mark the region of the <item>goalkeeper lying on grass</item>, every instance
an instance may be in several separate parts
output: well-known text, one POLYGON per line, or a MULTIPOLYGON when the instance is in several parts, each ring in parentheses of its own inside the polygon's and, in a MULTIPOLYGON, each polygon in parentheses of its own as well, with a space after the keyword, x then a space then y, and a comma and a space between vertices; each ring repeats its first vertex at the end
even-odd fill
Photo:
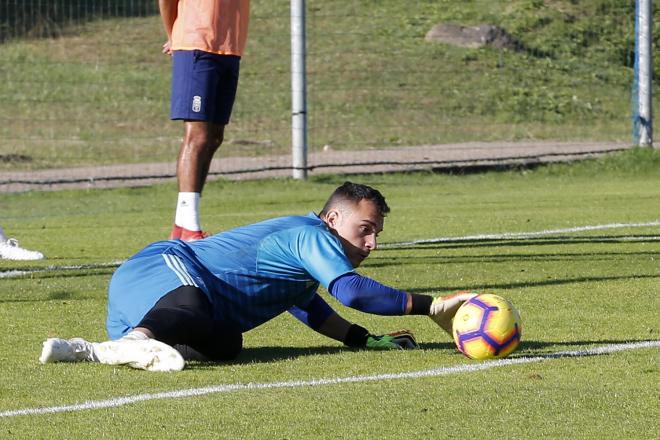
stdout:
POLYGON ((460 293, 437 299, 427 295, 413 294, 391 288, 354 272, 377 246, 377 236, 383 229, 384 217, 390 210, 380 192, 368 186, 347 182, 334 191, 319 215, 282 217, 234 229, 194 242, 176 240, 156 242, 148 246, 119 267, 110 281, 107 326, 110 342, 91 343, 79 338, 69 340, 50 338, 45 341, 40 359, 42 363, 65 361, 91 361, 109 364, 126 364, 132 367, 154 371, 175 371, 184 368, 184 358, 220 361, 236 358, 242 347, 242 334, 286 311, 317 332, 351 347, 382 349, 417 348, 413 334, 407 331, 378 336, 338 315, 316 292, 320 283, 343 304, 367 313, 382 315, 428 315, 446 331, 451 332, 451 321, 459 306, 475 294, 460 293))

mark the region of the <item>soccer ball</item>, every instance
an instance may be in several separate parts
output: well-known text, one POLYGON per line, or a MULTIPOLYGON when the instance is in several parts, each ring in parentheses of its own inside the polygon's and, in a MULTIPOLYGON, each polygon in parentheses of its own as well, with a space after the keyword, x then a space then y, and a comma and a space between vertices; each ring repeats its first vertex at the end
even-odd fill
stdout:
POLYGON ((521 322, 519 313, 511 303, 498 295, 490 294, 481 294, 462 304, 453 319, 453 337, 458 350, 471 359, 480 360, 506 357, 517 348, 521 340, 521 322))

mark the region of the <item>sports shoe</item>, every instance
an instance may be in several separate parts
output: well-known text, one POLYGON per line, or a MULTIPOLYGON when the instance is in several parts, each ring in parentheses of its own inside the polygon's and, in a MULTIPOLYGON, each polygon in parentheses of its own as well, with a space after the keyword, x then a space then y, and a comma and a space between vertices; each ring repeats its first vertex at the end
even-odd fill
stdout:
POLYGON ((18 241, 12 237, 7 239, 0 239, 0 259, 15 260, 39 260, 44 258, 44 256, 41 252, 28 250, 20 247, 18 241))
POLYGON ((94 361, 94 350, 91 343, 80 338, 75 338, 67 340, 58 338, 49 338, 44 342, 42 352, 39 361, 43 364, 57 362, 67 362, 90 361, 94 361))
POLYGON ((170 234, 169 239, 172 240, 178 239, 189 242, 203 239, 209 236, 210 234, 206 232, 202 231, 192 231, 182 227, 175 224, 170 234))
POLYGON ((112 365, 119 365, 124 364, 133 368, 160 372, 179 371, 184 368, 184 360, 180 353, 172 347, 155 339, 135 340, 122 338, 117 340, 93 344, 94 354, 100 363, 112 365))

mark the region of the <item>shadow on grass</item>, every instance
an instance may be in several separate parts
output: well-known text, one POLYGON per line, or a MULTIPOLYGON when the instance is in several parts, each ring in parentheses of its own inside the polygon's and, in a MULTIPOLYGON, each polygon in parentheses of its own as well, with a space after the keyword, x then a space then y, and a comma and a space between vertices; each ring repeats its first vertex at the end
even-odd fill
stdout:
MULTIPOLYGON (((543 351, 551 347, 554 349, 563 347, 567 349, 574 347, 583 347, 597 345, 623 344, 633 342, 647 342, 651 340, 613 340, 609 339, 588 341, 584 340, 570 341, 531 341, 523 339, 523 340, 514 355, 519 355, 523 354, 526 356, 540 354, 548 354, 543 351)), ((457 350, 453 342, 432 342, 430 343, 420 343, 420 348, 424 350, 457 350)))
POLYGON ((383 243, 379 249, 380 252, 389 251, 408 250, 431 249, 454 249, 488 247, 497 247, 508 246, 519 247, 557 245, 584 244, 643 243, 659 243, 659 234, 635 234, 633 235, 604 235, 579 237, 563 236, 536 238, 532 237, 528 238, 489 238, 464 240, 448 238, 446 239, 440 239, 436 242, 429 241, 412 244, 383 243))
POLYGON ((226 365, 236 365, 254 363, 266 363, 282 361, 317 355, 323 355, 336 354, 345 351, 350 351, 351 349, 344 347, 290 347, 264 346, 262 347, 252 347, 243 349, 235 361, 217 363, 213 362, 195 361, 186 363, 186 369, 201 369, 212 368, 219 364, 226 365))
MULTIPOLYGON (((114 273, 115 269, 109 268, 104 268, 102 269, 96 268, 91 269, 59 270, 48 271, 48 269, 44 270, 38 269, 39 270, 26 271, 26 273, 18 274, 10 276, 5 276, 4 279, 9 280, 29 280, 52 279, 77 278, 107 275, 111 276, 114 273)), ((0 282, 2 282, 2 278, 0 276, 0 282)), ((7 273, 11 271, 3 271, 7 273)))
POLYGON ((410 288, 401 287, 401 289, 410 293, 425 293, 437 291, 446 291, 469 290, 481 291, 492 289, 510 289, 572 284, 587 283, 603 281, 611 281, 649 279, 656 279, 660 278, 660 274, 655 275, 647 274, 631 274, 623 276, 605 276, 583 277, 561 278, 533 281, 527 281, 511 283, 497 283, 474 285, 446 286, 433 286, 410 288))
MULTIPOLYGON (((219 363, 194 361, 187 363, 186 369, 211 369, 220 364, 225 365, 237 365, 253 363, 266 363, 297 359, 317 355, 331 355, 353 350, 343 347, 282 347, 267 346, 263 347, 253 347, 244 349, 235 361, 219 363)), ((511 358, 522 357, 545 357, 552 358, 601 355, 603 353, 583 353, 574 349, 578 347, 587 350, 593 346, 637 343, 656 341, 651 339, 631 340, 625 340, 603 339, 604 340, 549 341, 523 341, 515 353, 510 356, 511 358), (549 352, 549 348, 554 349, 549 352)), ((427 351, 450 351, 458 357, 463 357, 452 342, 420 343, 420 349, 427 351)))
POLYGON ((523 339, 517 351, 518 352, 529 350, 538 351, 543 351, 549 347, 564 348, 569 349, 573 347, 582 347, 586 346, 608 344, 606 345, 615 344, 623 344, 633 342, 647 342, 648 340, 613 340, 611 339, 597 340, 557 341, 528 341, 523 339))
POLYGON ((378 257, 365 263, 363 267, 376 268, 382 268, 402 265, 445 264, 492 263, 539 262, 559 262, 570 261, 575 262, 618 261, 622 259, 639 258, 660 258, 660 251, 645 251, 643 252, 595 252, 573 253, 525 253, 494 255, 488 254, 455 256, 447 255, 397 257, 389 258, 378 257))
MULTIPOLYGON (((90 292, 56 290, 48 293, 44 296, 39 298, 22 298, 0 299, 0 304, 21 303, 38 303, 52 301, 86 301, 92 299, 98 299, 97 297, 91 296, 90 292)), ((105 295, 104 297, 101 299, 105 299, 105 295)))

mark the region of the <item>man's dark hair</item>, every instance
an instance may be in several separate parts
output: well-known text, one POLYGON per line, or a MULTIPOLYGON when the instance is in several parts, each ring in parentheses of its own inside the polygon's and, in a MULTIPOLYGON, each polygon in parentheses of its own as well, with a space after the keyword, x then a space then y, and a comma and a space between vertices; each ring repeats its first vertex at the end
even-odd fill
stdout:
POLYGON ((333 207, 345 201, 350 201, 356 204, 365 199, 373 202, 376 206, 380 215, 384 218, 390 210, 382 194, 377 190, 366 185, 354 183, 347 181, 336 189, 329 198, 325 204, 320 214, 321 218, 333 207))

